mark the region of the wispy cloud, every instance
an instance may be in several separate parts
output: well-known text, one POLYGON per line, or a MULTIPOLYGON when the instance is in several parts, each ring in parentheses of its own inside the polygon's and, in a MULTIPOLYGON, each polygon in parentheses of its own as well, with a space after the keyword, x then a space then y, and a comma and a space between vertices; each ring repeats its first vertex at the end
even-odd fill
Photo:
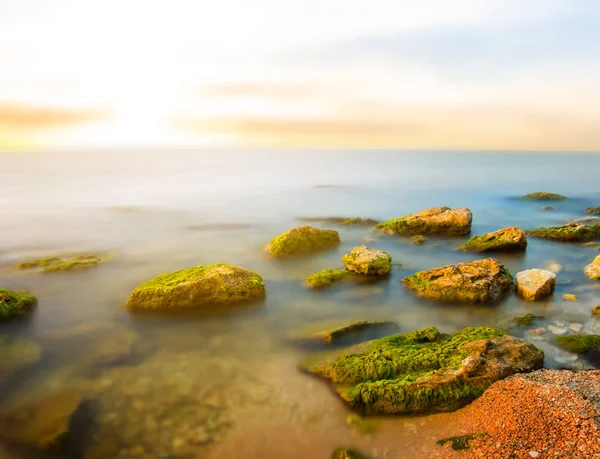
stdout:
POLYGON ((0 103, 0 124, 10 128, 15 128, 33 130, 47 128, 67 127, 85 123, 103 118, 109 114, 106 111, 94 109, 76 109, 34 106, 11 103, 0 103))

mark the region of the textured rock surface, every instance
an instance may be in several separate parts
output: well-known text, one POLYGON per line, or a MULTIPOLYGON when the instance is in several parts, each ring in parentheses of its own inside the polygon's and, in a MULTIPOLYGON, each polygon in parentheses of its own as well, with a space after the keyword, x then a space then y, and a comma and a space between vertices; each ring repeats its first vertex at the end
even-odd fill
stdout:
POLYGON ((535 301, 550 295, 554 290, 556 282, 556 275, 552 272, 540 269, 533 269, 516 273, 516 282, 518 294, 527 300, 535 301))
POLYGON ((470 210, 466 208, 451 209, 447 207, 437 207, 423 210, 400 218, 393 219, 379 224, 375 228, 390 234, 398 234, 423 235, 432 234, 465 235, 471 232, 472 214, 470 210))
POLYGON ((502 331, 486 327, 470 327, 450 335, 441 334, 436 328, 431 327, 417 332, 386 337, 337 351, 311 357, 300 366, 305 370, 330 381, 338 395, 355 410, 368 414, 394 414, 414 412, 451 411, 460 408, 482 394, 485 389, 494 382, 515 373, 531 371, 543 367, 543 352, 526 342, 507 335, 502 331))
POLYGON ((559 241, 570 242, 587 241, 596 233, 594 228, 584 224, 571 223, 566 225, 551 227, 542 227, 533 229, 526 232, 529 235, 536 237, 550 239, 559 241))
POLYGON ((392 257, 387 253, 373 248, 369 248, 365 246, 360 246, 354 248, 350 253, 346 254, 342 257, 342 261, 348 270, 354 272, 365 275, 384 275, 389 273, 391 269, 391 265, 392 257))
POLYGON ((516 227, 508 227, 489 233, 485 233, 479 236, 474 236, 467 242, 459 247, 459 250, 479 252, 490 251, 502 251, 525 250, 527 246, 527 239, 524 231, 516 227))
POLYGON ((513 278, 503 265, 493 258, 481 260, 451 265, 415 273, 414 275, 406 277, 402 282, 408 287, 416 291, 419 295, 436 300, 470 302, 492 302, 498 299, 506 292, 513 288, 513 278))
POLYGON ((595 280, 596 279, 600 279, 600 255, 595 258, 591 264, 587 265, 584 269, 585 274, 591 279, 595 280))
POLYGON ((309 226, 303 226, 291 229, 276 237, 269 243, 265 249, 268 254, 273 257, 281 257, 307 254, 335 247, 337 247, 340 243, 339 233, 334 230, 320 229, 309 226))
POLYGON ((205 305, 234 303, 261 299, 265 297, 265 287, 261 277, 257 273, 237 266, 224 264, 217 264, 208 266, 198 266, 158 276, 136 288, 132 293, 125 307, 133 309, 152 309, 161 310, 194 308, 205 305))

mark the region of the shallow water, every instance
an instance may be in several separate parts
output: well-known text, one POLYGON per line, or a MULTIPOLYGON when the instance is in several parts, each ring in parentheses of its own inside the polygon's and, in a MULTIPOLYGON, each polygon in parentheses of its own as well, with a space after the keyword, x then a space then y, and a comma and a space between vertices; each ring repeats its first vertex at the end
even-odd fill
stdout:
MULTIPOLYGON (((512 272, 559 263, 558 288, 552 298, 531 305, 511 295, 495 306, 440 305, 419 299, 401 286, 401 278, 415 271, 484 257, 453 250, 467 238, 431 238, 422 246, 412 245, 409 240, 370 232, 369 228, 312 224, 338 229, 343 242, 339 249, 300 259, 277 261, 266 258, 260 249, 274 236, 299 224, 298 217, 357 216, 384 220, 434 206, 469 207, 474 213, 473 234, 515 225, 524 229, 555 224, 586 216, 584 208, 600 205, 600 155, 472 152, 234 152, 93 153, 0 155, 0 287, 29 290, 40 299, 37 310, 29 319, 0 324, 0 335, 32 338, 42 345, 43 357, 38 365, 25 369, 3 385, 0 403, 68 387, 80 388, 93 403, 92 418, 76 457, 95 459, 119 457, 162 458, 327 458, 339 445, 354 445, 378 457, 435 457, 446 453, 435 445, 436 435, 448 421, 447 415, 377 419, 377 433, 363 436, 345 421, 349 412, 323 382, 298 372, 295 364, 310 351, 291 346, 285 339, 292 331, 321 321, 342 323, 358 319, 395 320, 404 332, 433 325, 448 333, 470 325, 494 325, 507 316, 532 312, 547 317, 532 326, 580 324, 584 332, 597 332, 599 324, 589 310, 600 302, 600 284, 587 280, 582 270, 599 252, 594 248, 530 238, 526 254, 495 254, 512 272), (160 273, 215 262, 233 263, 260 272, 269 291, 265 303, 189 316, 134 315, 122 307, 134 286, 160 273), (300 285, 305 276, 320 269, 342 267, 340 257, 357 245, 366 244, 389 252, 398 265, 387 280, 375 284, 339 287, 326 292, 310 292, 300 285), (110 252, 113 258, 93 270, 47 275, 15 270, 14 263, 66 252, 110 252), (125 346, 132 330, 139 336, 134 356, 99 367, 95 361, 99 348, 125 346), (560 193, 571 199, 561 202, 525 202, 513 198, 540 189, 560 193), (578 294, 576 303, 561 299, 563 293, 578 294), (545 204, 557 207, 552 211, 540 211, 545 204)), ((515 331, 546 351, 546 367, 590 366, 552 345, 552 335, 530 336, 523 328, 515 331)), ((7 457, 33 457, 31 452, 3 450, 7 457)))

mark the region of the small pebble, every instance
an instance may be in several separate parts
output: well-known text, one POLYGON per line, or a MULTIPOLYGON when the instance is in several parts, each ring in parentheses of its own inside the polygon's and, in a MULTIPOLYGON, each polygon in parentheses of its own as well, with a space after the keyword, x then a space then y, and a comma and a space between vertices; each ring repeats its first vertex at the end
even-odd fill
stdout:
POLYGON ((576 295, 572 294, 564 294, 562 297, 563 299, 571 301, 576 301, 578 297, 576 295))
POLYGON ((540 453, 536 451, 530 451, 529 454, 532 458, 534 458, 538 457, 540 453))

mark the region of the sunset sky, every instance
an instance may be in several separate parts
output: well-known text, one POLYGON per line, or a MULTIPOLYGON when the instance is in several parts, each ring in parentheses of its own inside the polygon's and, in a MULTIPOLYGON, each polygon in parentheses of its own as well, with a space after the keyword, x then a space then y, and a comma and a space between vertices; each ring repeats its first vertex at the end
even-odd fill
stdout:
POLYGON ((600 1, 594 0, 213 0, 0 0, 0 151, 50 151, 79 149, 249 147, 296 148, 409 148, 569 150, 600 150, 600 1))

